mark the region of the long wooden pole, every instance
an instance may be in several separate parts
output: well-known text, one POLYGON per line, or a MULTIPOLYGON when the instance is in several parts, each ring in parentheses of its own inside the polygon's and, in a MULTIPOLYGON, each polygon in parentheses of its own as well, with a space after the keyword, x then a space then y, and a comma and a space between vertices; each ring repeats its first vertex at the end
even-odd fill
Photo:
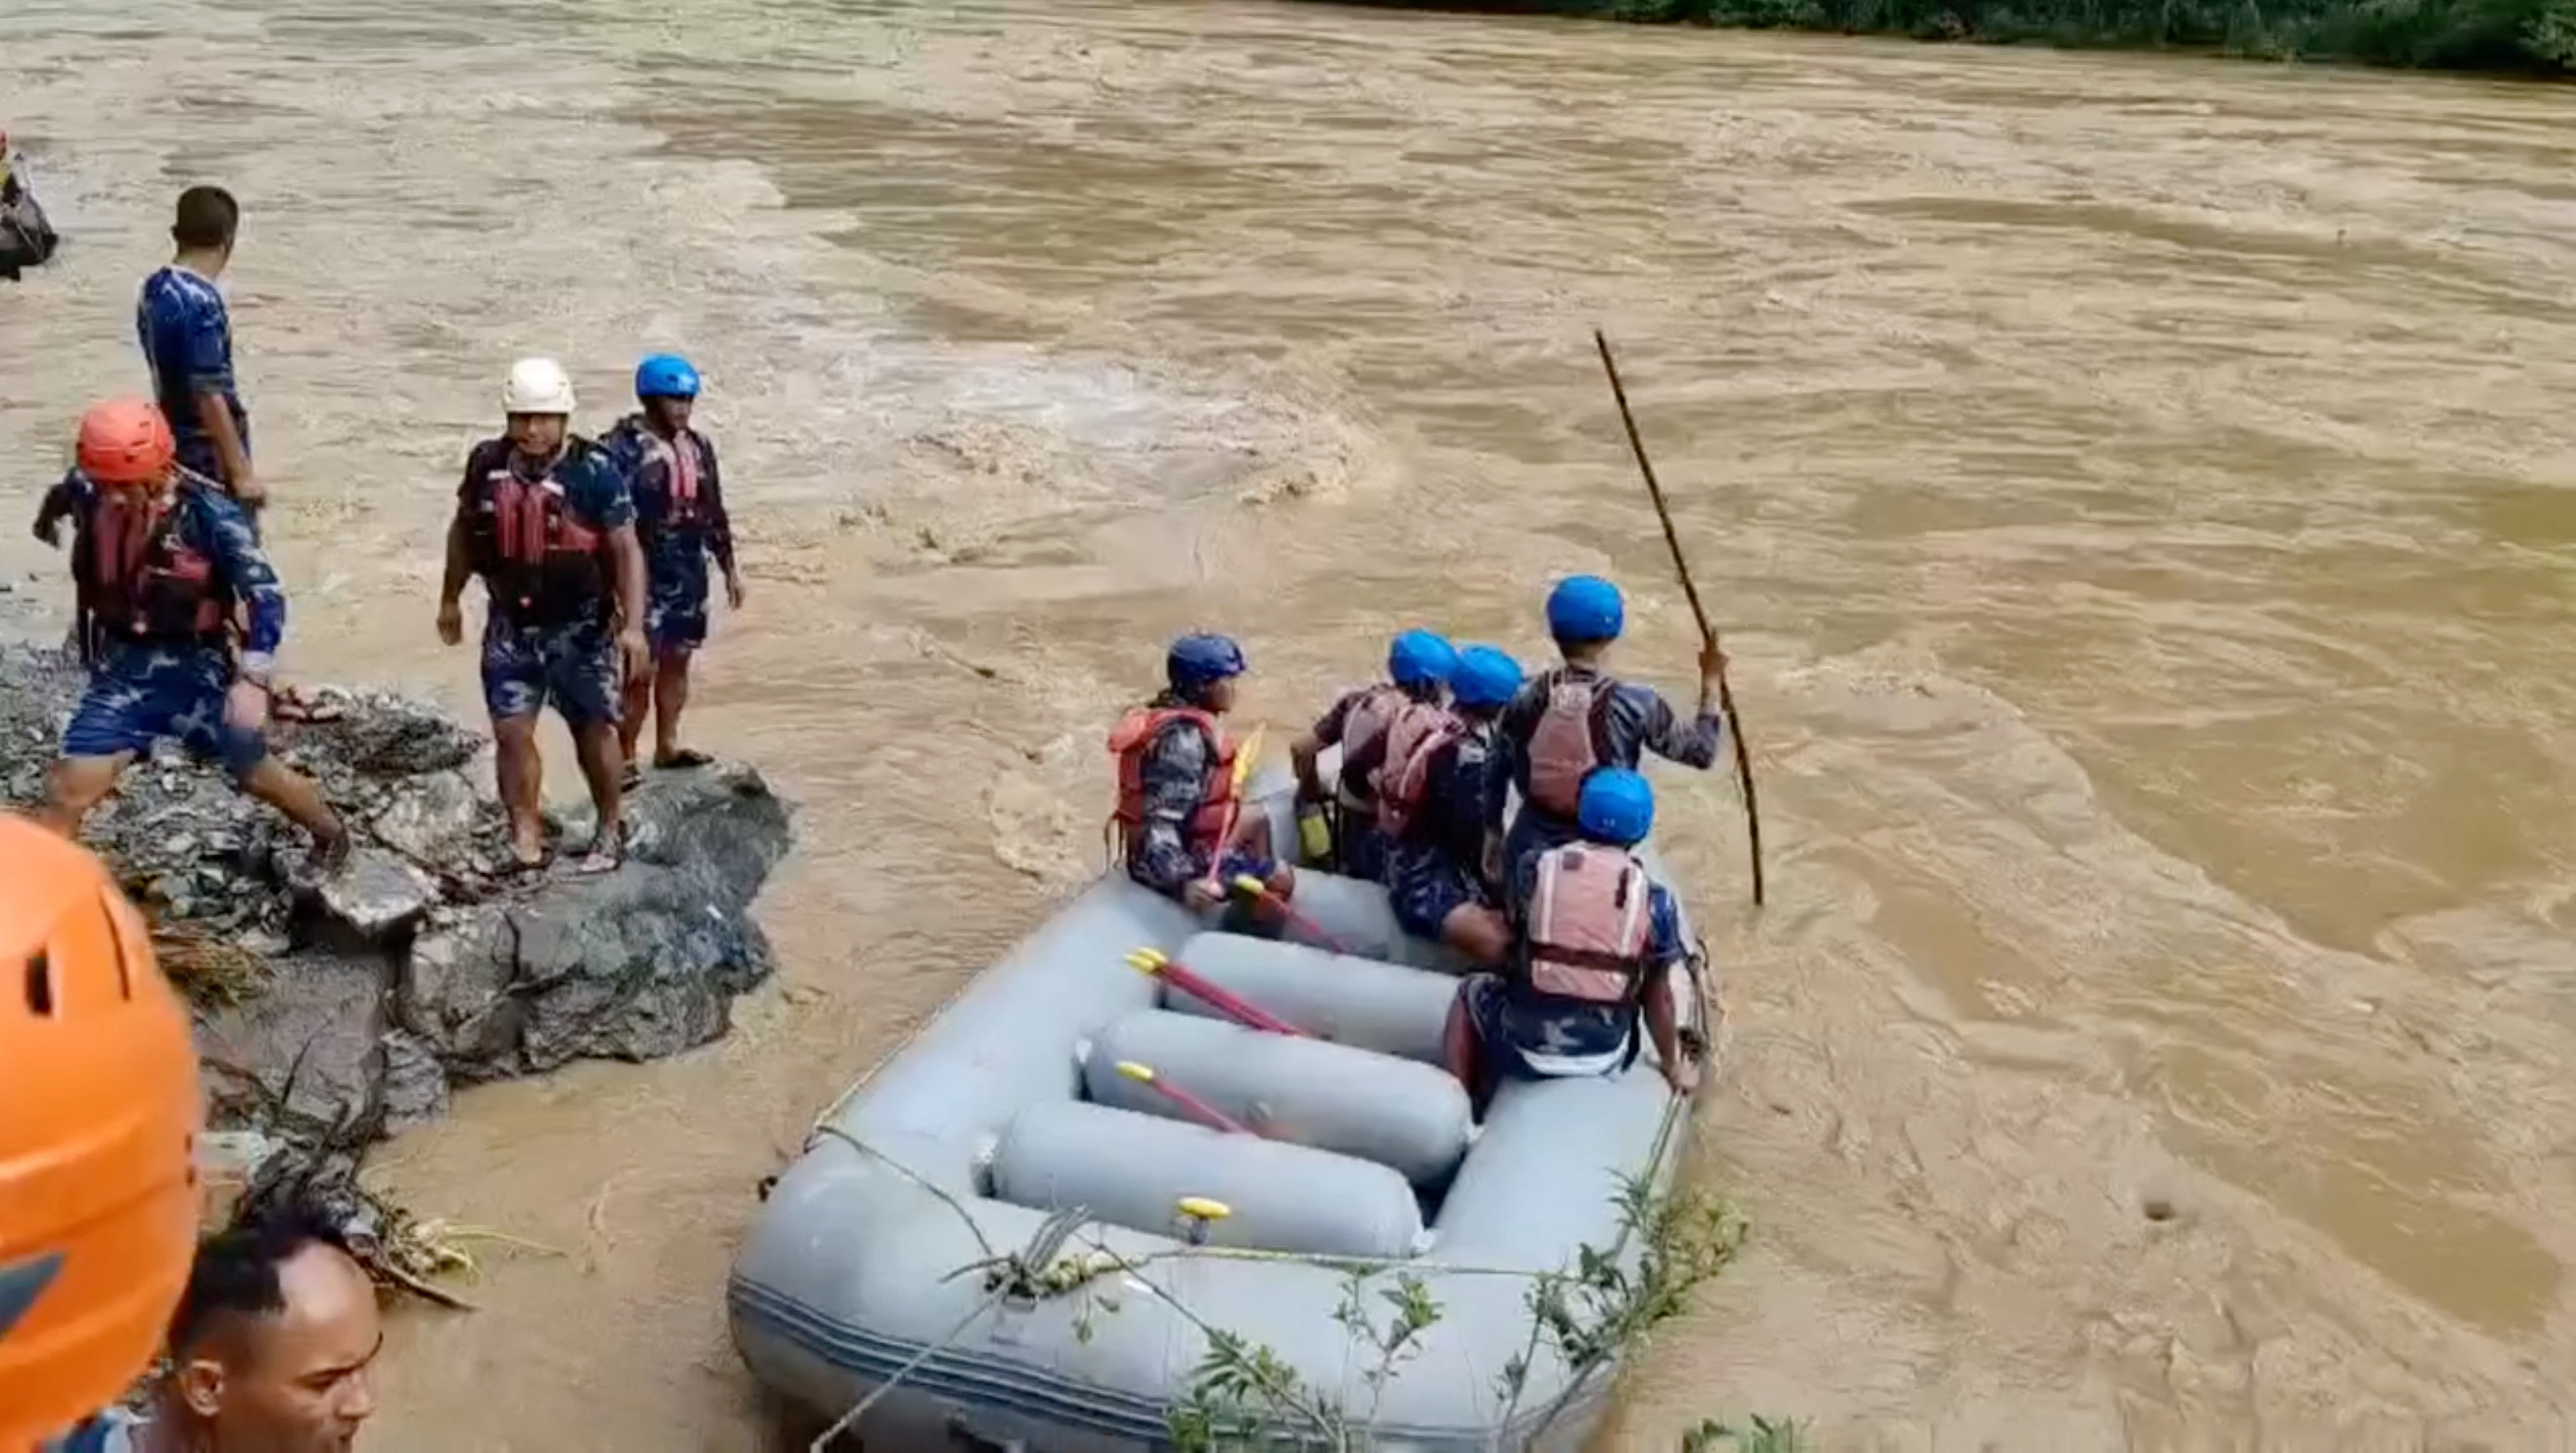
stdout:
MULTIPOLYGON (((1610 347, 1602 330, 1594 329, 1595 341, 1630 443, 1656 511, 1682 585, 1706 647, 1715 650, 1719 639, 1707 616, 1679 540, 1665 498, 1640 435, 1610 347)), ((1717 680, 1719 701, 1734 758, 1745 811, 1750 856, 1752 901, 1759 908, 1765 901, 1765 884, 1757 792, 1738 712, 1721 661, 1717 680)))

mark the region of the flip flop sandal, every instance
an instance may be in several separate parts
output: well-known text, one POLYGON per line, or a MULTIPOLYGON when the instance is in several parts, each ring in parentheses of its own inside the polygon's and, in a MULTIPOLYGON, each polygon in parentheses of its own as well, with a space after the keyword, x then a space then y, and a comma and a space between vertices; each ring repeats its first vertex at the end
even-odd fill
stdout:
POLYGON ((579 876, 597 876, 616 871, 623 866, 625 848, 622 831, 615 837, 606 841, 594 840, 578 861, 575 870, 579 876))
POLYGON ((555 857, 555 849, 550 844, 540 846, 534 859, 520 857, 515 848, 511 849, 503 871, 508 875, 525 876, 540 873, 552 865, 555 857))
POLYGON ((666 758, 656 758, 654 764, 656 768, 670 770, 698 768, 713 765, 715 758, 695 749, 683 748, 676 751, 666 758))
POLYGON ((345 867, 354 852, 354 833, 344 826, 337 836, 325 843, 317 843, 307 857, 307 866, 319 877, 329 877, 345 867))
POLYGON ((625 766, 621 775, 621 791, 631 792, 640 788, 644 781, 644 772, 640 763, 630 761, 625 766))

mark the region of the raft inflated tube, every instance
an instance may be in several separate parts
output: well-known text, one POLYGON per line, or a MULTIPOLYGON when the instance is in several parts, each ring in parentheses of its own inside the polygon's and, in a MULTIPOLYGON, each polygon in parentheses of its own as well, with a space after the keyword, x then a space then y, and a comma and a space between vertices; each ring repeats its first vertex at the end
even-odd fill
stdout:
POLYGON ((1288 1143, 1216 1131, 1197 1125, 1081 1101, 1040 1101, 1020 1111, 1005 1130, 989 1164, 994 1197, 1044 1211, 1080 1207, 1105 1223, 1187 1239, 1191 1231, 1178 1207, 1187 1199, 1214 1201, 1231 1209, 1222 1219, 1202 1220, 1207 1244, 1327 1256, 1402 1258, 1418 1255, 1429 1243, 1413 1191, 1401 1175, 1385 1166, 1288 1143))
POLYGON ((1084 1062, 1084 1080, 1090 1098, 1098 1104, 1168 1116, 1163 1093, 1123 1072, 1121 1061, 1151 1065, 1157 1077, 1254 1133, 1387 1166, 1419 1186, 1446 1179, 1466 1152, 1472 1120, 1467 1094, 1451 1075, 1428 1065, 1344 1044, 1263 1033, 1220 1020, 1160 1010, 1141 1010, 1114 1021, 1094 1038, 1084 1062))
MULTIPOLYGON (((1178 956, 1200 977, 1250 1001, 1321 1039, 1435 1065, 1443 1063, 1443 1030, 1460 981, 1449 975, 1329 952, 1313 947, 1216 932, 1202 932, 1189 939, 1178 956)), ((1204 1017, 1216 1012, 1168 988, 1163 997, 1164 1008, 1204 1017)))

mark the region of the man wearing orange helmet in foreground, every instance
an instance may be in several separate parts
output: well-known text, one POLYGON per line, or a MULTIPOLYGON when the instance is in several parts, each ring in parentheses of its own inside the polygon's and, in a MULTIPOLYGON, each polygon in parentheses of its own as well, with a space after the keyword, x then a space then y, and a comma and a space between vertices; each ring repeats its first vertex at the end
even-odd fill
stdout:
POLYGON ((313 864, 328 870, 346 856, 348 833, 311 781, 271 757, 265 742, 274 658, 285 627, 286 597, 238 504, 211 483, 177 467, 168 423, 155 405, 136 399, 100 403, 83 416, 79 433, 74 576, 91 652, 91 681, 65 732, 40 820, 68 838, 111 789, 125 766, 161 738, 174 737, 200 759, 220 761, 239 786, 278 809, 313 836, 313 864), (226 629, 240 605, 248 627, 237 666, 227 648, 226 629))
POLYGON ((371 1284, 329 1229, 285 1215, 194 1245, 202 1199, 192 1159, 203 1110, 187 1019, 152 960, 147 928, 91 855, 22 819, 0 814, 0 1062, 0 1429, 0 1453, 194 1453, 315 1453, 347 1448, 373 1407, 366 1371, 382 1338, 371 1284), (174 1364, 147 1417, 96 1411, 120 1399, 166 1345, 174 1364))

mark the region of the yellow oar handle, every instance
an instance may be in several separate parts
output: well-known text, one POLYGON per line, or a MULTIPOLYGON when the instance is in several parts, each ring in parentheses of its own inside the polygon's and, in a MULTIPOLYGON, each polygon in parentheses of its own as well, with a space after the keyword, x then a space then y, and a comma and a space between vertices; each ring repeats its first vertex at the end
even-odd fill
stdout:
POLYGON ((1205 1197, 1190 1196, 1182 1198, 1175 1204, 1182 1215, 1201 1221, 1223 1220, 1231 1216, 1231 1208, 1227 1204, 1205 1197))
POLYGON ((1269 891, 1267 884, 1261 879, 1247 873, 1237 875, 1232 881, 1232 885, 1235 890, 1254 897, 1265 896, 1269 891))
POLYGON ((1125 1077, 1144 1083, 1152 1083, 1155 1079, 1155 1073, 1150 1067, 1134 1061, 1120 1061, 1116 1066, 1117 1071, 1125 1077))
POLYGON ((1160 951, 1149 948, 1140 948, 1126 955, 1126 961, 1131 967, 1149 975, 1155 975, 1171 961, 1160 951))

